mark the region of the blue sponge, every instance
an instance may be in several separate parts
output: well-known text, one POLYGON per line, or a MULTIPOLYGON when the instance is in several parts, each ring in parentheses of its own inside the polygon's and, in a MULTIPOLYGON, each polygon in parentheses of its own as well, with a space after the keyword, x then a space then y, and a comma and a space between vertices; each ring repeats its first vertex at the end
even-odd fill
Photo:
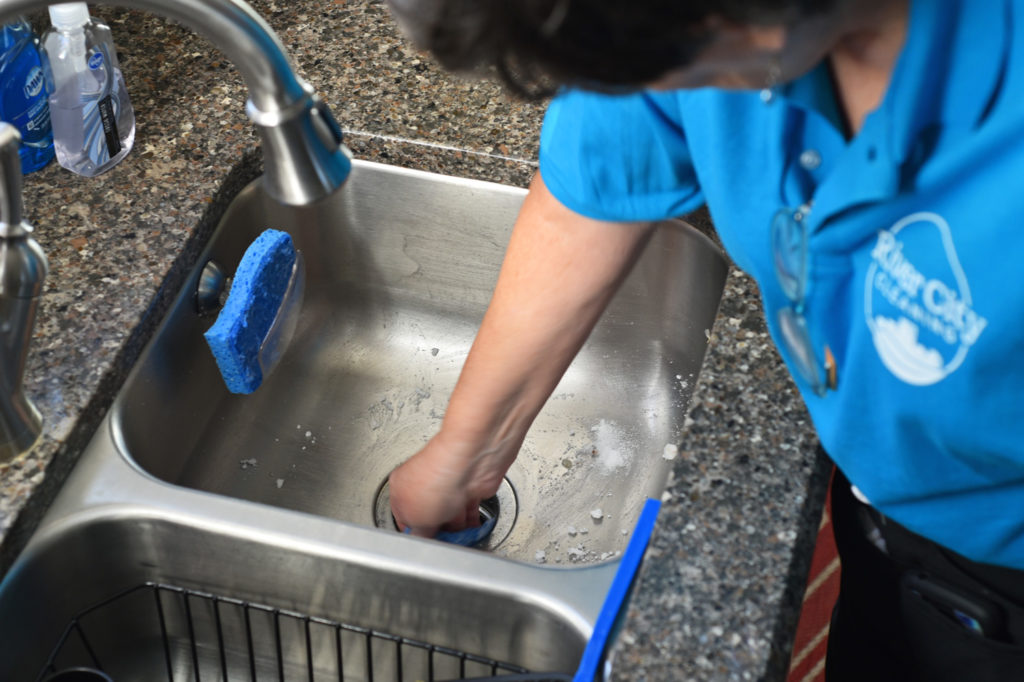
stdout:
POLYGON ((228 389, 233 393, 248 394, 256 390, 264 379, 260 361, 260 348, 277 315, 285 295, 296 259, 296 253, 290 234, 276 230, 266 230, 247 248, 236 271, 228 299, 215 322, 204 335, 220 370, 228 389))
MULTIPOLYGON (((495 526, 497 521, 497 517, 492 517, 477 527, 472 527, 459 531, 442 531, 437 533, 433 538, 443 542, 469 547, 473 547, 481 543, 489 537, 495 526)), ((411 529, 406 527, 405 534, 411 534, 411 529)))

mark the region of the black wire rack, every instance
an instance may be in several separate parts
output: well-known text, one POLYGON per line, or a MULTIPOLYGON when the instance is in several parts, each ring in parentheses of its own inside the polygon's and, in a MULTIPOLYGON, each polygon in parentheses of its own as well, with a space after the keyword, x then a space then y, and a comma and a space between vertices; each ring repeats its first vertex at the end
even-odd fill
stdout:
POLYGON ((450 680, 475 680, 555 682, 571 679, 560 675, 532 674, 524 668, 473 654, 375 630, 256 603, 160 583, 145 583, 117 594, 77 614, 67 626, 36 679, 41 682, 54 673, 74 667, 88 667, 107 674, 113 681, 136 680, 179 682, 291 681, 317 682, 446 682, 450 680))

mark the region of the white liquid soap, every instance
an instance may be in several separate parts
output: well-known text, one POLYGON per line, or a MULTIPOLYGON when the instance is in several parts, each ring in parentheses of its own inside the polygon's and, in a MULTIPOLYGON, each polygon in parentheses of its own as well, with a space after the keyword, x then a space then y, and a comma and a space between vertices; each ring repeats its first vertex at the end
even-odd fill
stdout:
POLYGON ((135 135, 135 117, 119 65, 110 30, 106 25, 91 18, 86 4, 77 2, 49 6, 49 13, 53 26, 45 32, 41 41, 56 155, 61 166, 78 174, 90 177, 103 173, 121 161, 131 149, 135 135))

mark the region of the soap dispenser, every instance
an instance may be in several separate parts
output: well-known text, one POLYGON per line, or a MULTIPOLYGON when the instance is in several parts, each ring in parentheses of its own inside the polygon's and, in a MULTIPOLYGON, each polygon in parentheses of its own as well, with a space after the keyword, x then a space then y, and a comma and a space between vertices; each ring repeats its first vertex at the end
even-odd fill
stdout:
POLYGON ((41 169, 54 158, 54 151, 49 109, 45 89, 41 55, 38 48, 38 41, 28 21, 22 17, 18 17, 0 26, 0 120, 13 124, 18 130, 22 139, 20 151, 22 173, 27 173, 41 169))
POLYGON ((13 125, 0 122, 0 463, 6 462, 31 448, 41 433, 42 417, 24 393, 22 380, 36 315, 48 269, 47 259, 39 245, 31 236, 32 228, 23 218, 21 161, 19 155, 21 136, 13 125))

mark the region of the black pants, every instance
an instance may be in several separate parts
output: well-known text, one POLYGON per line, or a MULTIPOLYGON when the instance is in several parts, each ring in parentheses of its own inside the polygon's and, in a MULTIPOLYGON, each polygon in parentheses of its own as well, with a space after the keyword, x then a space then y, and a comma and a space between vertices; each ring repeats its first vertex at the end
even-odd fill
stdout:
MULTIPOLYGON (((973 562, 906 530, 855 499, 845 478, 838 471, 832 487, 832 520, 842 568, 839 600, 833 613, 826 663, 827 682, 1001 682, 1024 681, 1024 572, 973 562), (869 537, 873 528, 885 542, 885 552, 869 537)), ((1021 513, 1019 508, 1006 513, 1021 513)))

